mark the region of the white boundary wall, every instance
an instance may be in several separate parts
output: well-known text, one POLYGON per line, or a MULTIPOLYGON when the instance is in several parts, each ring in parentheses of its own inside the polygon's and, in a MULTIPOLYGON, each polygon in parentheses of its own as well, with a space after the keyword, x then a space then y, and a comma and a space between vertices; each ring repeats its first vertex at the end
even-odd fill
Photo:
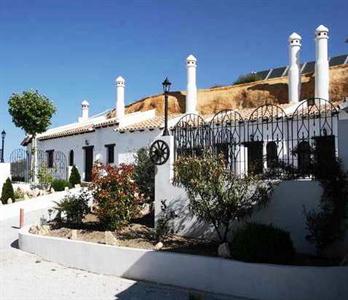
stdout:
MULTIPOLYGON (((19 212, 21 208, 24 209, 24 213, 42 209, 49 208, 55 206, 55 202, 62 200, 68 192, 63 191, 61 192, 55 192, 51 194, 40 196, 26 200, 19 201, 14 203, 0 206, 0 221, 10 218, 19 216, 19 212)), ((68 191, 71 193, 77 193, 80 189, 75 188, 68 191)))
POLYGON ((348 267, 304 267, 246 263, 220 258, 129 248, 104 245, 80 241, 36 235, 28 233, 28 226, 19 231, 19 245, 20 249, 37 255, 47 260, 56 262, 68 267, 76 268, 98 273, 108 274, 132 279, 149 281, 205 291, 258 299, 276 300, 280 299, 284 300, 297 299, 295 300, 345 299, 348 294, 348 267))

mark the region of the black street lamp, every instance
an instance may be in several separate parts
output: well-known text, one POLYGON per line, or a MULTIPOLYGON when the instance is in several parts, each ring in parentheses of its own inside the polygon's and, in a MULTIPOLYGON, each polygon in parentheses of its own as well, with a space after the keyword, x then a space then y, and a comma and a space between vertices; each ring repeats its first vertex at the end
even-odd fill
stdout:
POLYGON ((164 93, 165 101, 165 105, 164 109, 165 115, 165 121, 164 128, 162 136, 169 136, 168 123, 168 94, 170 90, 171 83, 168 79, 167 76, 162 84, 164 93))
POLYGON ((6 133, 4 129, 1 133, 2 144, 1 157, 1 163, 5 162, 4 161, 4 142, 6 135, 6 133))

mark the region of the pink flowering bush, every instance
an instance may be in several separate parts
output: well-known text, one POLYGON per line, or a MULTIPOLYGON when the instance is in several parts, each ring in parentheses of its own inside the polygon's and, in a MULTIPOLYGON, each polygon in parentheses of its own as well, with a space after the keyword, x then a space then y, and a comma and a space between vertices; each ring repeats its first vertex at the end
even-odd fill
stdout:
POLYGON ((105 229, 112 230, 118 229, 128 223, 132 218, 136 217, 143 202, 142 196, 140 195, 138 187, 134 181, 134 167, 131 165, 122 164, 118 166, 104 165, 96 165, 93 170, 92 177, 92 186, 94 199, 96 206, 95 212, 101 224, 105 229))

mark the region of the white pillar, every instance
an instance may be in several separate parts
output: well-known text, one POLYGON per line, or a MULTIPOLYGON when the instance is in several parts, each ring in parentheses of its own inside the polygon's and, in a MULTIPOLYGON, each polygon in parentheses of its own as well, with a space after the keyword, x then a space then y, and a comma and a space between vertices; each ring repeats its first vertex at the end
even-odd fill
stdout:
POLYGON ((115 84, 116 82, 116 117, 119 122, 121 122, 124 116, 125 112, 125 105, 124 101, 125 97, 125 80, 122 76, 118 76, 116 79, 115 84))
POLYGON ((89 105, 88 101, 84 100, 83 102, 82 100, 81 107, 82 111, 82 115, 79 119, 80 123, 82 121, 84 121, 88 120, 89 116, 89 105))
POLYGON ((289 37, 289 59, 288 82, 288 95, 289 103, 298 103, 300 100, 301 85, 300 62, 301 36, 296 33, 292 33, 289 37))
POLYGON ((196 58, 192 55, 191 55, 186 58, 187 73, 187 85, 186 106, 186 113, 196 113, 197 111, 197 95, 196 76, 196 72, 197 62, 196 58))
POLYGON ((315 31, 316 54, 315 71, 315 98, 322 98, 329 101, 329 71, 328 48, 328 34, 329 30, 325 26, 321 25, 315 31))

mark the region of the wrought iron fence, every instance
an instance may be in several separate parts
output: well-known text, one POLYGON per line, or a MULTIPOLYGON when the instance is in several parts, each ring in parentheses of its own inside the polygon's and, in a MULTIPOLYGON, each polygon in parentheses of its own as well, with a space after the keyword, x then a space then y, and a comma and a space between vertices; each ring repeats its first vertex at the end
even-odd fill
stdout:
MULTIPOLYGON (((60 151, 44 151, 38 149, 36 156, 36 164, 38 172, 46 172, 51 175, 55 179, 62 179, 66 180, 68 176, 68 168, 67 161, 66 157, 64 153, 60 151)), ((13 181, 18 181, 27 182, 31 179, 32 175, 32 171, 33 167, 31 167, 32 162, 32 154, 28 151, 24 149, 20 148, 13 151, 10 156, 10 164, 11 176, 13 181)))
POLYGON ((175 126, 172 131, 174 137, 176 158, 184 155, 199 156, 206 150, 221 154, 225 159, 227 167, 237 175, 250 174, 267 174, 271 176, 279 176, 288 175, 302 177, 314 176, 313 165, 315 160, 323 169, 337 157, 337 131, 338 111, 332 103, 320 98, 305 99, 290 113, 286 113, 282 107, 272 104, 266 104, 256 108, 249 114, 243 116, 235 110, 224 110, 217 113, 208 121, 204 120, 200 115, 188 114, 182 117, 175 126))

